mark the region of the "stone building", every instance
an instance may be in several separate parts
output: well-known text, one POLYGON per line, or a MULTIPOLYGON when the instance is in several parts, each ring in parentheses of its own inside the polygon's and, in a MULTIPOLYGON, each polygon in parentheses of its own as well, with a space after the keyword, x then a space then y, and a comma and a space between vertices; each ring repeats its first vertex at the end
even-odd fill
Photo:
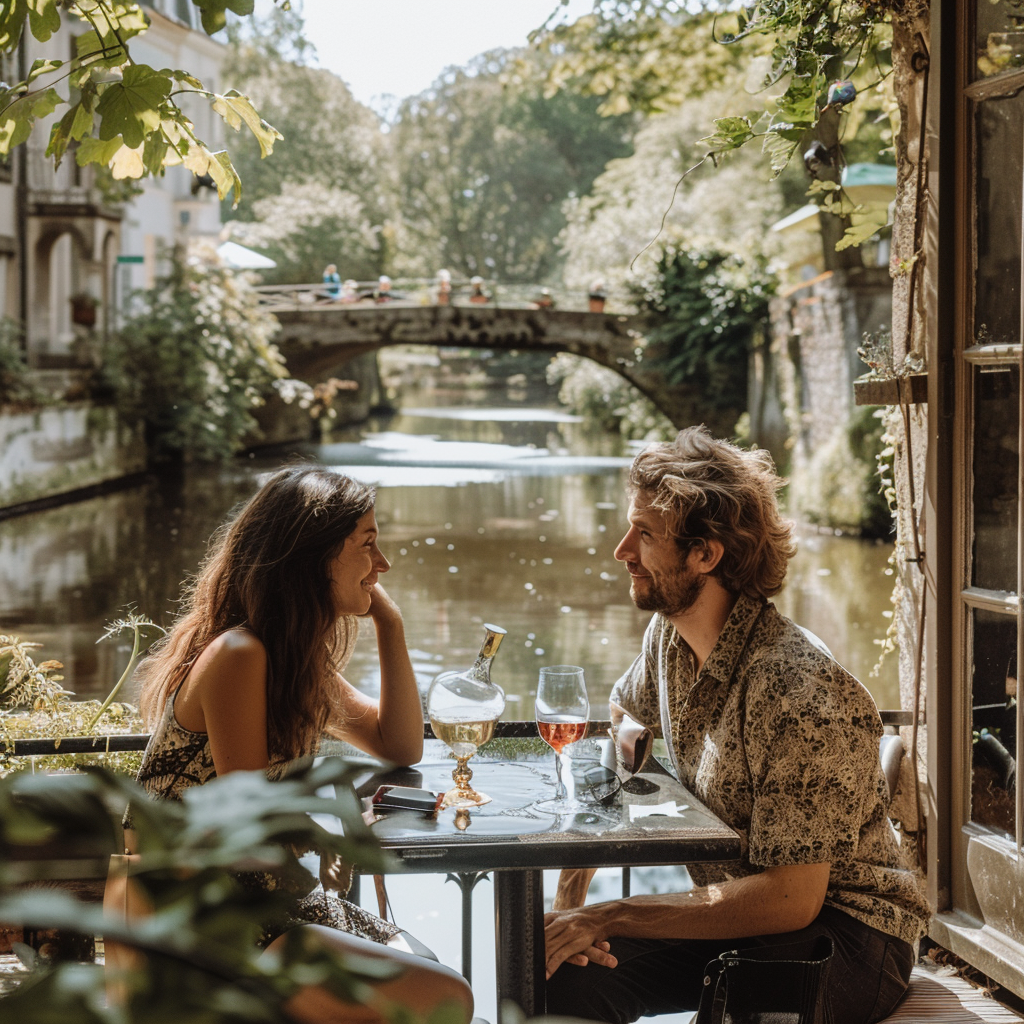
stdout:
MULTIPOLYGON (((140 193, 127 201, 124 187, 94 165, 78 167, 71 151, 56 172, 45 152, 50 124, 40 123, 28 144, 16 148, 6 163, 0 166, 0 317, 9 317, 23 324, 25 352, 32 368, 65 370, 95 361, 118 310, 132 291, 150 285, 160 270, 161 255, 176 243, 198 236, 216 236, 221 225, 217 193, 183 167, 170 168, 163 177, 143 179, 140 193)), ((157 67, 185 67, 216 90, 224 44, 211 39, 196 26, 197 9, 183 0, 156 0, 145 7, 151 26, 132 46, 136 58, 157 67)), ((24 77, 35 58, 74 51, 74 36, 67 24, 45 45, 26 34, 18 54, 8 58, 0 76, 11 82, 24 77)), ((223 137, 223 125, 205 103, 188 107, 199 134, 216 148, 223 137)))
MULTIPOLYGON (((110 406, 95 407, 89 397, 87 381, 91 371, 101 362, 107 337, 134 291, 151 285, 162 270, 165 256, 175 245, 197 237, 217 238, 220 228, 220 207, 215 188, 183 167, 170 167, 162 177, 142 179, 131 192, 94 164, 78 168, 71 150, 57 170, 45 154, 50 124, 40 122, 30 140, 0 164, 0 342, 21 345, 36 386, 60 401, 59 407, 0 410, 0 508, 100 484, 144 469, 146 454, 138 429, 127 429, 110 406)), ((187 68, 211 88, 216 90, 225 46, 207 36, 196 23, 198 9, 184 0, 156 0, 145 6, 151 27, 132 44, 136 58, 155 67, 187 68)), ((26 33, 18 53, 2 59, 0 79, 21 81, 35 59, 76 51, 70 20, 44 45, 26 33)), ((223 143, 223 124, 205 102, 186 106, 200 136, 217 149, 223 143)))

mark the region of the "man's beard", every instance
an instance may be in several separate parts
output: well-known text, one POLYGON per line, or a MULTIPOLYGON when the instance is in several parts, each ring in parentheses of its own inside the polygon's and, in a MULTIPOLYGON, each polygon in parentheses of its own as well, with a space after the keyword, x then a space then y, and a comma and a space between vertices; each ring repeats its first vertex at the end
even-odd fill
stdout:
POLYGON ((666 616, 673 616, 689 610, 696 602, 700 596, 706 583, 707 576, 695 570, 688 572, 683 568, 679 574, 669 579, 658 582, 652 577, 644 577, 645 583, 641 592, 637 580, 633 580, 631 586, 631 596, 638 610, 656 612, 666 616))

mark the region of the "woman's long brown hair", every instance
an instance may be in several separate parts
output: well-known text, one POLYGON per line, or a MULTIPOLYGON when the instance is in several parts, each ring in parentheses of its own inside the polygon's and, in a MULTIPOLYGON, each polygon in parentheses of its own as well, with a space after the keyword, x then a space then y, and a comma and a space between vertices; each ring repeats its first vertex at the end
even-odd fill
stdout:
POLYGON ((171 630, 140 667, 142 715, 151 729, 158 722, 169 697, 198 655, 216 636, 232 628, 245 627, 262 641, 267 653, 267 739, 271 760, 290 759, 313 751, 336 701, 336 670, 354 623, 339 623, 333 603, 330 565, 361 518, 374 507, 374 489, 323 468, 303 466, 278 470, 212 539, 210 551, 195 580, 185 588, 182 613, 171 630))

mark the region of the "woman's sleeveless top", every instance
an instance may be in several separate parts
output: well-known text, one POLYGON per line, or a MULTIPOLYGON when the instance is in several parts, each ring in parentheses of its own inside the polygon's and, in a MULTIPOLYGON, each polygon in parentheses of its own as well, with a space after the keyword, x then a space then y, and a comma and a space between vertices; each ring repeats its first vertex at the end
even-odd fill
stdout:
MULTIPOLYGON (((217 776, 207 734, 187 730, 179 724, 174 714, 175 691, 166 702, 161 719, 146 748, 136 781, 153 797, 179 800, 188 788, 206 783, 217 776)), ((299 896, 292 918, 282 926, 265 928, 260 944, 265 945, 289 928, 302 923, 322 924, 383 944, 399 932, 398 928, 358 906, 327 892, 318 883, 310 892, 299 896)), ((246 872, 237 876, 246 888, 270 891, 278 889, 278 878, 266 872, 246 872)), ((268 778, 279 778, 289 766, 283 762, 267 767, 268 778)), ((124 816, 124 828, 131 828, 131 807, 124 816)))

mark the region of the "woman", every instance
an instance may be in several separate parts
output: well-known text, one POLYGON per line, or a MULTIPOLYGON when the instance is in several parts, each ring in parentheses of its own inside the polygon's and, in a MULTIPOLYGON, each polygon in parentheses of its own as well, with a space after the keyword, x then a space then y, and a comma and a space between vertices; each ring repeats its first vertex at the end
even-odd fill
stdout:
MULTIPOLYGON (((373 489, 326 469, 302 466, 277 471, 231 521, 216 534, 208 558, 185 598, 183 615, 140 670, 142 713, 153 732, 138 778, 152 795, 178 799, 185 788, 234 770, 265 770, 272 779, 280 775, 291 760, 314 753, 323 732, 346 740, 372 755, 402 765, 414 764, 422 754, 423 721, 420 700, 405 641, 401 612, 377 581, 391 566, 378 548, 373 489), (376 702, 356 691, 341 675, 358 631, 355 616, 368 616, 374 622, 381 668, 381 698, 376 702)), ((400 976, 377 987, 378 996, 423 1013, 452 998, 472 1017, 472 996, 460 976, 430 961, 397 950, 407 948, 397 928, 354 905, 316 889, 299 899, 294 926, 306 926, 319 942, 336 950, 386 956, 407 966, 400 976)), ((379 1020, 375 1010, 336 1002, 322 990, 306 990, 288 1010, 300 1020, 379 1020)), ((321 863, 323 888, 338 888, 339 865, 321 863)), ((262 942, 272 951, 285 929, 266 930, 262 942)), ((246 884, 273 889, 272 877, 249 875, 246 884)))

